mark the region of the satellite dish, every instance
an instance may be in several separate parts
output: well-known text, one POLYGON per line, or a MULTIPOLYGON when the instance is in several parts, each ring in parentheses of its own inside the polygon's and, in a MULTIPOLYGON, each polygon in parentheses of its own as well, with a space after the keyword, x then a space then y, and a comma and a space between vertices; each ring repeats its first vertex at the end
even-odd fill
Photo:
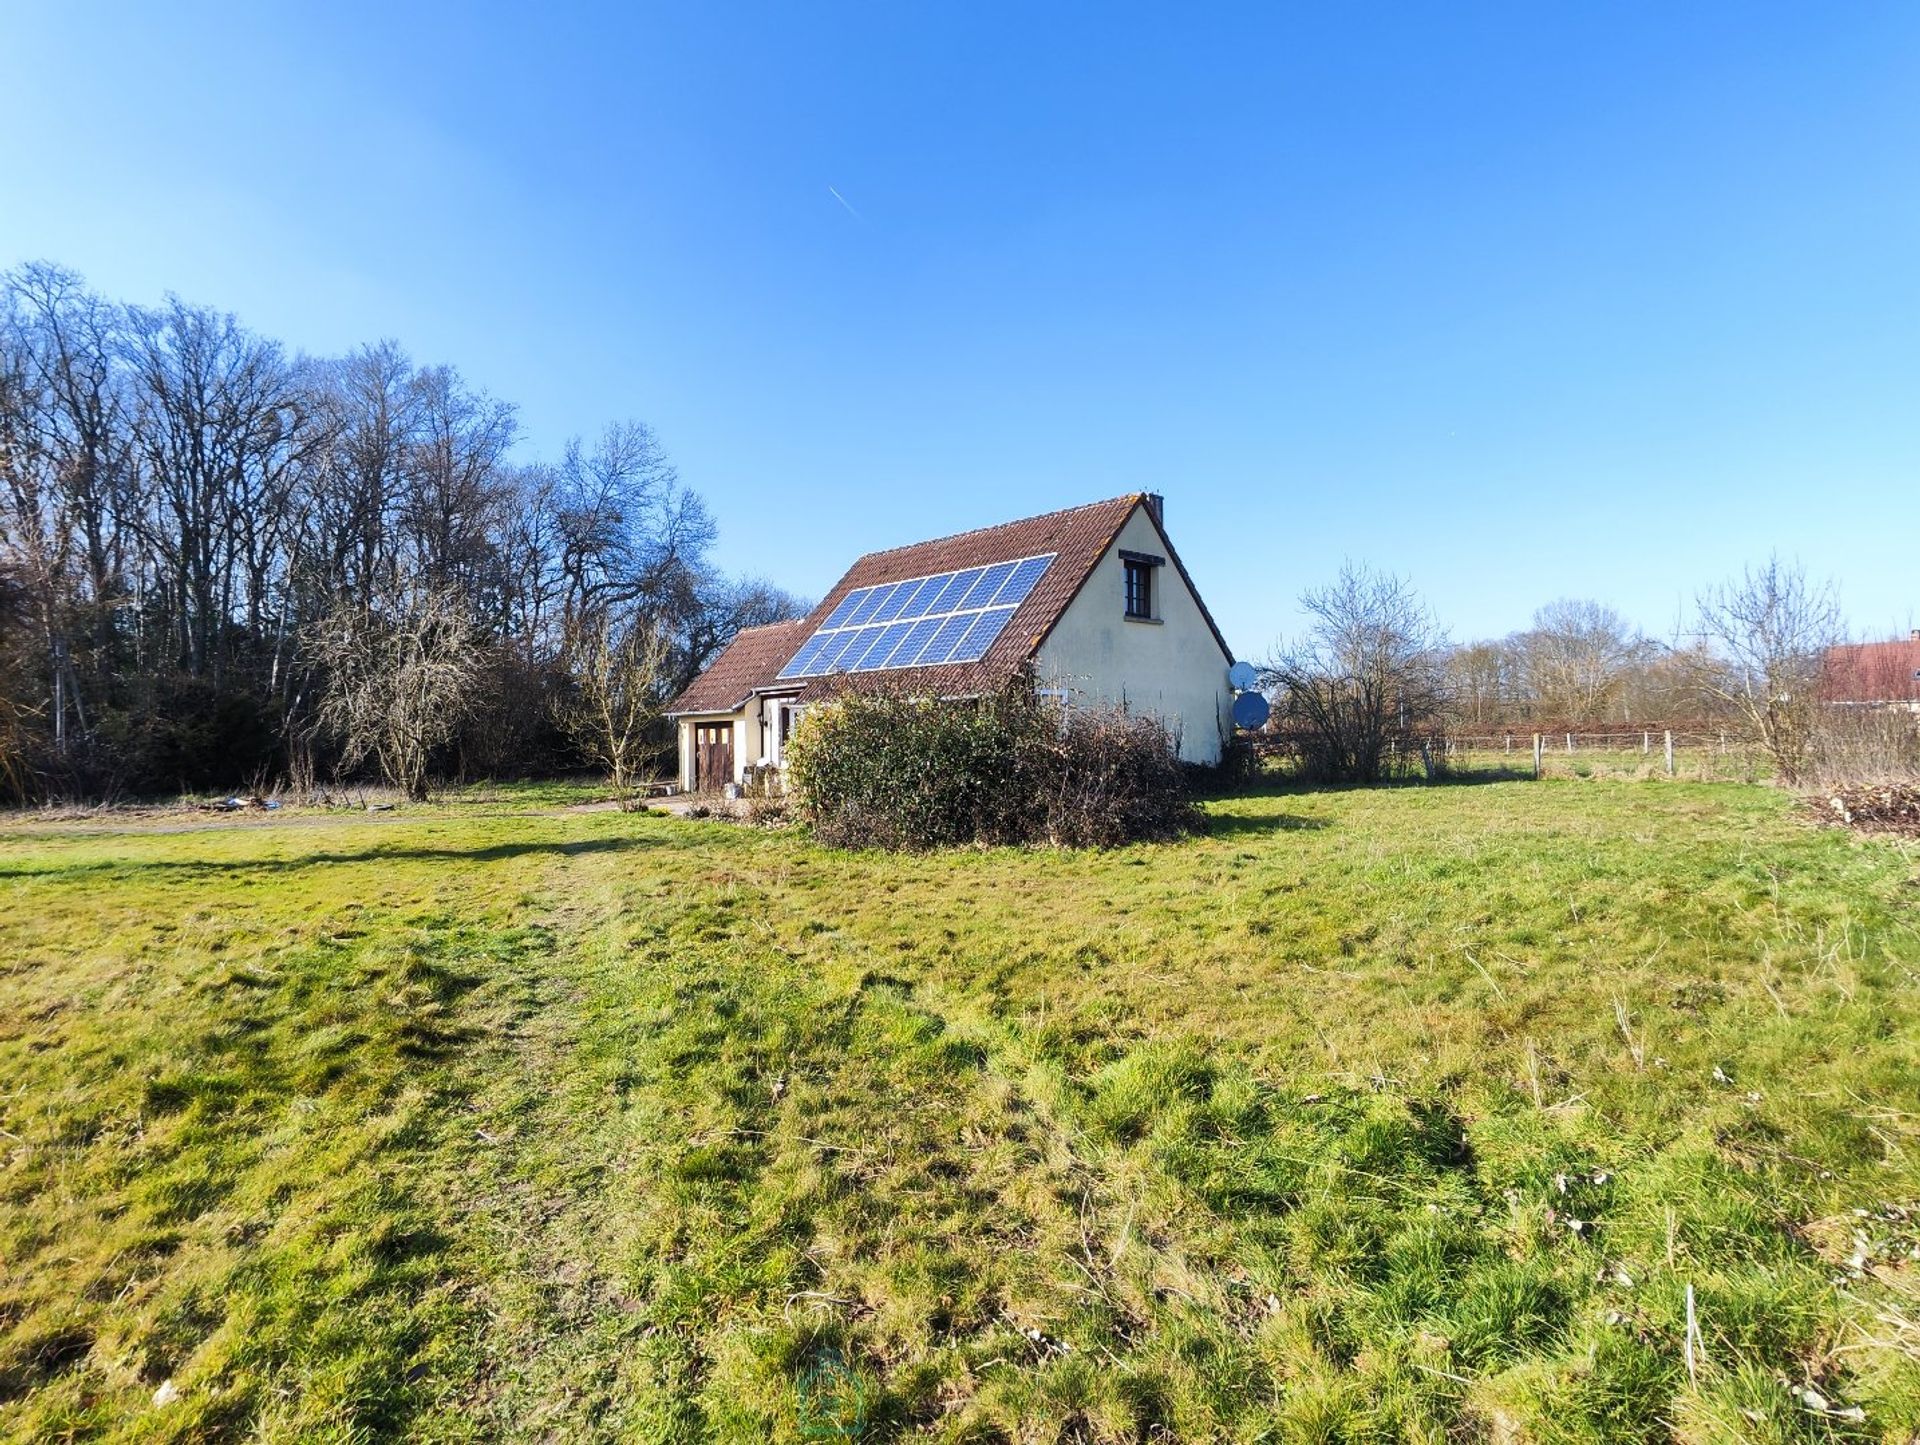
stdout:
POLYGON ((1235 661, 1228 670, 1228 679, 1232 687, 1240 692, 1254 688, 1257 679, 1256 671, 1252 664, 1245 661, 1235 661))
POLYGON ((1252 730, 1263 726, 1268 719, 1270 710, 1267 698, 1259 692, 1241 692, 1234 700, 1232 706, 1232 718, 1235 725, 1243 729, 1252 730))

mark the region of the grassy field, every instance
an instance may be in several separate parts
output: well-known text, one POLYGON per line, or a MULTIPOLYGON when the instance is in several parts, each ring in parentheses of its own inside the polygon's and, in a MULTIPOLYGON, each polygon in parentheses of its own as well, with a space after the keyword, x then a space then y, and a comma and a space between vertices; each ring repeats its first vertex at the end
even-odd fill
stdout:
POLYGON ((365 817, 0 824, 0 1436, 22 1440, 431 1439, 1461 1440, 1914 1440, 1920 1418, 1920 932, 1920 854, 1804 825, 1779 793, 1727 784, 1552 781, 1241 797, 1213 804, 1208 838, 1101 854, 834 855, 787 833, 560 807, 564 794, 365 817))

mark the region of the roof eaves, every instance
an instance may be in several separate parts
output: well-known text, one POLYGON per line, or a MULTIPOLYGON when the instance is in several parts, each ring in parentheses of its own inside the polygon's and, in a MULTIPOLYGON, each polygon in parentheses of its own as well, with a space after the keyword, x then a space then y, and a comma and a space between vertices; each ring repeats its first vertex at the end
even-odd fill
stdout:
POLYGON ((742 698, 740 702, 728 707, 708 707, 677 709, 670 709, 661 715, 668 720, 678 720, 686 718, 712 716, 730 716, 740 711, 740 706, 748 699, 742 698))

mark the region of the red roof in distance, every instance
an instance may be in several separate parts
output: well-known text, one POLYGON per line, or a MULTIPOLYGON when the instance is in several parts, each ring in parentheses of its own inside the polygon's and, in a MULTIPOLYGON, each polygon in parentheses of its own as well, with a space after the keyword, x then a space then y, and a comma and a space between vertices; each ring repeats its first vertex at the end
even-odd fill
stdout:
POLYGON ((1915 632, 1906 640, 1845 644, 1827 649, 1821 686, 1822 697, 1828 702, 1862 704, 1920 701, 1920 631, 1915 632))

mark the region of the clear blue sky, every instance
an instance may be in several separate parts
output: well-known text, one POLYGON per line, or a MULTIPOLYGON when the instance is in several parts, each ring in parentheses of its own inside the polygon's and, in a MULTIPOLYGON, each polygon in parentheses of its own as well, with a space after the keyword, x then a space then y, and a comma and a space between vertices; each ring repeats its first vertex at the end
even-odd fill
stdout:
POLYGON ((519 405, 531 453, 628 415, 650 422, 719 517, 725 564, 818 595, 856 552, 1138 488, 1167 493, 1170 529, 1237 649, 1256 656, 1297 621, 1292 599, 1349 554, 1411 575, 1460 637, 1506 632, 1555 595, 1597 596, 1660 633, 1697 585, 1776 548, 1838 578, 1855 626, 1880 630, 1920 615, 1920 5, 1257 5, 1241 10, 990 5, 102 5, 0 6, 0 263, 55 258, 125 300, 179 291, 314 353, 389 335, 519 405))

